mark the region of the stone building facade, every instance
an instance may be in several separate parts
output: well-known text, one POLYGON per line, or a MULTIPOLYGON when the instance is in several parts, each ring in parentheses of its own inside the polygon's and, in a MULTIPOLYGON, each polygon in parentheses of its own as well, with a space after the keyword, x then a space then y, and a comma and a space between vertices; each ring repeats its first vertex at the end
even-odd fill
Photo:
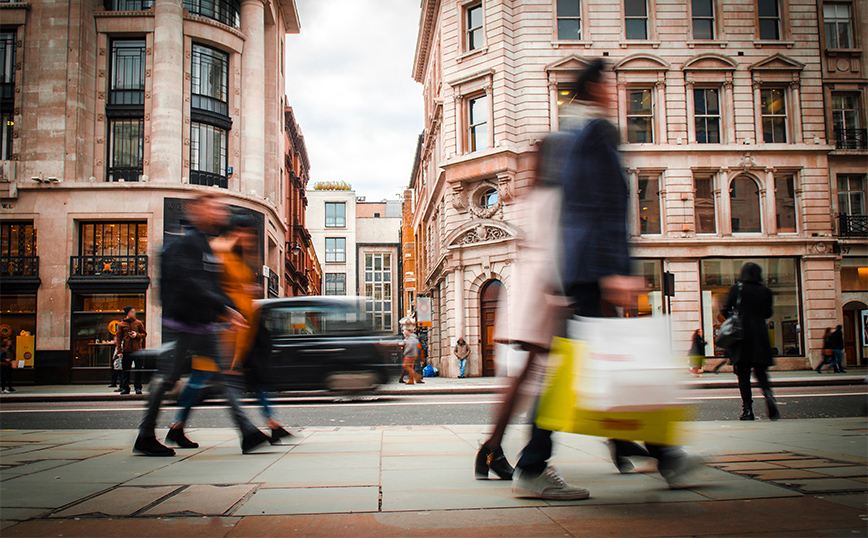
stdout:
POLYGON ((35 334, 35 366, 18 377, 39 382, 82 382, 108 378, 113 324, 126 304, 137 307, 148 330, 147 348, 161 343, 161 310, 158 291, 158 256, 164 240, 180 229, 187 200, 202 188, 224 193, 234 211, 254 217, 261 231, 258 270, 270 295, 280 294, 287 229, 284 100, 284 36, 300 32, 295 1, 225 0, 78 0, 66 1, 0 2, 0 61, 6 69, 2 83, 3 141, 0 223, 3 332, 35 334))
MULTIPOLYGON (((688 350, 691 333, 700 326, 713 335, 722 298, 745 260, 759 262, 775 294, 776 312, 768 326, 780 368, 804 368, 819 360, 823 329, 842 320, 837 265, 842 261, 834 233, 829 153, 836 149, 828 131, 824 95, 824 63, 819 37, 824 29, 817 0, 622 0, 614 3, 601 0, 454 1, 424 0, 412 74, 423 86, 426 126, 410 185, 414 195, 418 294, 432 296, 435 319, 428 350, 445 375, 456 376, 456 365, 448 358, 450 342, 462 334, 472 346, 469 375, 494 374, 492 334, 497 297, 509 302, 520 290, 514 289, 516 253, 528 218, 517 202, 530 186, 534 151, 547 132, 558 129, 571 81, 589 58, 604 57, 611 66, 617 88, 617 124, 622 134, 622 150, 631 192, 631 233, 636 272, 645 276, 646 288, 633 315, 663 314, 663 273, 675 275, 675 296, 671 298, 672 331, 676 349, 688 350)), ((865 7, 856 2, 844 2, 856 13, 865 7)), ((866 39, 854 23, 856 44, 866 39)), ((721 355, 709 345, 708 355, 721 355)))

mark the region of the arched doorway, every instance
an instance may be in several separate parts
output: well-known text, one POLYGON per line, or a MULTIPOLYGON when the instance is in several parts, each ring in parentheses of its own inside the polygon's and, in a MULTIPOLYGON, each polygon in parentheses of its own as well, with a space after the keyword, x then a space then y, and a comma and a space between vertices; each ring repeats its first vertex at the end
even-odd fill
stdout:
POLYGON ((863 337, 868 331, 868 327, 861 327, 866 321, 862 319, 862 311, 868 309, 868 305, 860 301, 853 301, 846 303, 843 307, 843 316, 844 356, 844 362, 845 366, 863 366, 866 358, 862 356, 862 350, 864 346, 868 346, 868 342, 863 341, 863 337))
POLYGON ((481 356, 482 372, 482 376, 494 376, 496 368, 495 365, 495 347, 494 335, 498 302, 503 292, 503 284, 498 280, 490 280, 484 284, 480 291, 480 312, 481 356))

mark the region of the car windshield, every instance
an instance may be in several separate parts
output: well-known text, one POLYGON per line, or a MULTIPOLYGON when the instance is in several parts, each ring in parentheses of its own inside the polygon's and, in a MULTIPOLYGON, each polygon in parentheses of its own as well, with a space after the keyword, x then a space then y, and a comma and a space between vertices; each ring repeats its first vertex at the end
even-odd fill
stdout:
POLYGON ((266 329, 271 333, 272 337, 304 335, 331 334, 347 334, 370 333, 372 329, 371 318, 364 313, 364 304, 349 301, 345 303, 329 304, 306 304, 279 306, 267 310, 264 321, 266 329))

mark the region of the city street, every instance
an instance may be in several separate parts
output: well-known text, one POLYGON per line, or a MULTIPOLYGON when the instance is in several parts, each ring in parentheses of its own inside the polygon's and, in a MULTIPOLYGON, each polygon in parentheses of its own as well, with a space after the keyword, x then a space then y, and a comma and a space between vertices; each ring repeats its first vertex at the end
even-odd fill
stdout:
MULTIPOLYGON (((404 395, 342 397, 327 396, 281 397, 281 402, 275 405, 280 420, 295 427, 350 426, 355 427, 388 426, 485 424, 491 420, 492 405, 499 400, 497 394, 439 394, 414 396, 404 395)), ((48 403, 24 402, 18 403, 4 402, 0 415, 4 429, 134 429, 141 418, 143 401, 125 401, 119 397, 111 401, 48 403)), ((803 387, 780 387, 777 393, 784 419, 864 417, 868 385, 858 385, 803 387)), ((737 389, 696 389, 688 392, 689 401, 696 405, 695 419, 702 421, 732 420, 740 411, 740 400, 737 389)), ((195 410, 189 423, 192 428, 229 427, 228 407, 221 402, 212 402, 195 410)), ((170 405, 163 408, 162 423, 167 427, 176 408, 170 405)), ((760 418, 764 418, 764 404, 757 390, 755 409, 760 418)), ((259 420, 260 412, 256 405, 247 405, 250 417, 259 420)))

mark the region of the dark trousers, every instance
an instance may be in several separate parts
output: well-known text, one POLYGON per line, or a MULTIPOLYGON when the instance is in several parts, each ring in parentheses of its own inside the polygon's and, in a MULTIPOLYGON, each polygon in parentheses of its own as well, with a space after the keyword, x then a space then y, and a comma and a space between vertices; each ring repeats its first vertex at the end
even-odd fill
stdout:
POLYGON ((113 364, 112 363, 111 370, 111 379, 110 383, 112 387, 116 386, 119 384, 119 380, 121 377, 121 371, 115 369, 113 364))
POLYGON ((142 380, 143 358, 134 359, 125 354, 122 359, 121 388, 126 392, 130 392, 130 378, 132 373, 135 390, 140 392, 142 389, 142 380))
POLYGON ((768 398, 773 396, 767 371, 767 366, 754 365, 740 361, 734 364, 734 369, 738 379, 739 388, 742 401, 744 407, 751 407, 753 402, 752 396, 751 379, 751 371, 752 369, 765 397, 768 398))
POLYGON ((11 365, 6 365, 0 366, 0 389, 12 389, 12 371, 13 369, 11 365))
MULTIPOLYGON (((542 429, 534 424, 531 431, 531 439, 522 451, 520 458, 516 465, 522 472, 532 476, 541 474, 547 468, 547 463, 552 455, 551 431, 542 429)), ((587 317, 602 317, 601 292, 598 284, 592 283, 573 287, 568 291, 568 295, 573 300, 576 315, 587 317)))

